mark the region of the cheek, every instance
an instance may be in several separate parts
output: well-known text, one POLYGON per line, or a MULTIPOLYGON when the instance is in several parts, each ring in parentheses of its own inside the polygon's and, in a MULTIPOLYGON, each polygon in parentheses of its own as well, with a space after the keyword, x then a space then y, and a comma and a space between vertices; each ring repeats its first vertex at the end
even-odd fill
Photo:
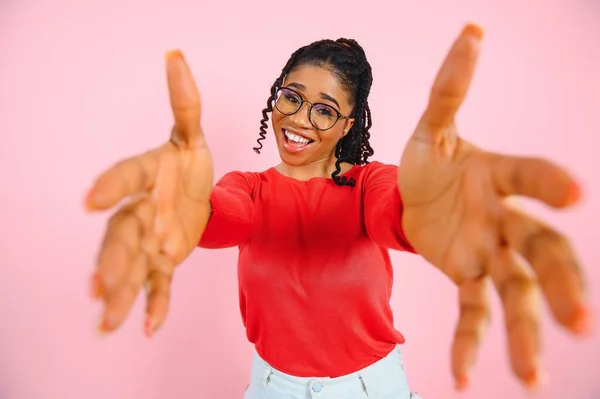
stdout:
POLYGON ((323 142, 332 143, 337 143, 342 137, 343 129, 335 128, 329 130, 328 131, 320 132, 319 136, 323 142))
POLYGON ((281 122, 281 121, 285 116, 275 109, 274 109, 272 113, 272 118, 271 116, 273 126, 276 128, 281 122))
POLYGON ((342 131, 337 131, 337 128, 336 131, 327 131, 319 133, 319 137, 320 141, 318 146, 319 150, 316 150, 320 153, 329 153, 335 151, 336 146, 342 135, 342 131))

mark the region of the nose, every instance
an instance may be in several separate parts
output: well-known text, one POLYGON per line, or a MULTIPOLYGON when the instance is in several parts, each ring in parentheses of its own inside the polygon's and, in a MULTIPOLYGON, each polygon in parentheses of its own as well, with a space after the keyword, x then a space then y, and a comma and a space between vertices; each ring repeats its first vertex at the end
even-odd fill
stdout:
POLYGON ((310 121, 310 114, 309 116, 311 106, 308 102, 304 102, 299 110, 294 114, 290 116, 291 121, 297 126, 306 129, 312 128, 312 125, 310 121))

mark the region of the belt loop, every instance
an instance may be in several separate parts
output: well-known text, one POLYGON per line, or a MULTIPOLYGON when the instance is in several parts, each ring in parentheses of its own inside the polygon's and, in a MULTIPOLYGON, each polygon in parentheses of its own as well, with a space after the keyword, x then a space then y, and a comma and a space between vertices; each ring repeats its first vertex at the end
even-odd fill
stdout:
POLYGON ((266 367, 263 374, 263 384, 264 388, 266 388, 270 382, 271 376, 273 373, 271 367, 266 367))
POLYGON ((361 373, 358 373, 358 377, 360 381, 362 388, 362 389, 368 399, 369 395, 369 394, 365 383, 361 373))

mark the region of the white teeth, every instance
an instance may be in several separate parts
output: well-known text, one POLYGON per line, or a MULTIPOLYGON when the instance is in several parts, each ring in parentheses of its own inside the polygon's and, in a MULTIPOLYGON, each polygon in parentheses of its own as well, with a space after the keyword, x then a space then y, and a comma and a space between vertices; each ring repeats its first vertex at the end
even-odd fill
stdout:
POLYGON ((302 144, 307 144, 311 141, 305 138, 294 134, 289 132, 286 130, 284 130, 285 135, 288 139, 289 140, 302 144))

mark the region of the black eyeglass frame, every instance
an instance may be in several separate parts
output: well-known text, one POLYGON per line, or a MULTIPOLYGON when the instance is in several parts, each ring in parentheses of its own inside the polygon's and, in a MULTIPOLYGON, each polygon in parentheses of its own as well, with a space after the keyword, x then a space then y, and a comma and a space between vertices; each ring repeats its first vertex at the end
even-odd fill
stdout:
POLYGON ((311 125, 320 131, 326 131, 332 129, 337 123, 341 119, 350 119, 350 117, 342 114, 342 113, 331 105, 323 103, 313 103, 309 101, 304 99, 302 95, 295 90, 288 87, 279 87, 276 92, 275 101, 275 108, 281 113, 285 115, 290 116, 295 114, 299 112, 303 107, 304 103, 310 104, 310 107, 308 111, 309 119, 311 125), (317 105, 320 105, 328 107, 336 112, 336 119, 332 126, 326 129, 318 128, 313 121, 311 116, 313 107, 317 105), (283 90, 287 90, 297 95, 300 99, 300 103, 297 110, 292 113, 288 113, 281 111, 277 105, 277 98, 279 97, 279 93, 283 90))

